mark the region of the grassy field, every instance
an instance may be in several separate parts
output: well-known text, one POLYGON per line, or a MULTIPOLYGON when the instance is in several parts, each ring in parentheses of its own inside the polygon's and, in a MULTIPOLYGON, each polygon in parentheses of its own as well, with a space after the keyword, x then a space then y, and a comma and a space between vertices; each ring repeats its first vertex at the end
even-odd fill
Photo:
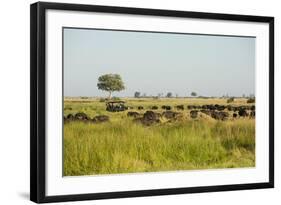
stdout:
MULTIPOLYGON (((98 124, 79 122, 69 122, 64 125, 64 175, 69 176, 122 173, 145 172, 200 169, 246 167, 251 167, 255 166, 255 120, 247 118, 223 121, 215 120, 206 115, 202 114, 196 120, 189 118, 189 112, 186 108, 187 105, 218 104, 227 104, 225 99, 176 98, 168 99, 137 99, 133 98, 121 99, 126 101, 128 106, 145 106, 143 111, 134 110, 143 113, 154 105, 161 107, 161 105, 185 105, 185 111, 180 111, 184 116, 182 120, 170 123, 163 120, 159 124, 151 126, 144 126, 141 124, 133 122, 132 118, 127 117, 127 111, 115 113, 105 111, 105 103, 101 102, 97 99, 68 99, 66 98, 64 102, 64 114, 83 112, 92 117, 103 114, 110 116, 110 121, 98 124)), ((237 99, 231 104, 236 105, 246 105, 246 99, 237 99)), ((155 112, 162 112, 161 108, 155 112)))

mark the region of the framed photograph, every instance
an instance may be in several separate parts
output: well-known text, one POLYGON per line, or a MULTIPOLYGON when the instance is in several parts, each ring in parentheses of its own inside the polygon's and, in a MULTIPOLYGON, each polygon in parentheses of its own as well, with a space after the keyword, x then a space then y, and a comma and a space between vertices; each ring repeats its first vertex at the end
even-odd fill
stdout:
POLYGON ((274 17, 209 13, 88 5, 39 2, 31 5, 31 157, 30 196, 31 200, 38 203, 176 194, 267 188, 274 188, 274 17))

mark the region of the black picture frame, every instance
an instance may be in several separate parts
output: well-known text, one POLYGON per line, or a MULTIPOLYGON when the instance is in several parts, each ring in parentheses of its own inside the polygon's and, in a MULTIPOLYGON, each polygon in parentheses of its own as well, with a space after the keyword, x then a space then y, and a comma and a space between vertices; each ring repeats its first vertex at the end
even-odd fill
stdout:
POLYGON ((103 6, 75 4, 55 3, 39 2, 31 5, 30 10, 30 200, 39 203, 84 200, 91 200, 117 198, 150 196, 161 195, 180 194, 204 192, 211 192, 252 189, 269 188, 274 188, 274 17, 240 15, 196 12, 151 9, 103 6), (99 193, 80 194, 52 196, 46 196, 46 164, 45 166, 46 158, 46 129, 45 125, 46 109, 46 83, 45 78, 46 70, 45 66, 46 62, 45 55, 45 38, 46 32, 45 28, 46 22, 46 9, 74 11, 98 12, 105 13, 116 13, 120 14, 160 16, 185 18, 208 19, 236 21, 260 22, 269 24, 269 117, 269 181, 261 183, 237 184, 214 186, 161 189, 130 191, 99 193))

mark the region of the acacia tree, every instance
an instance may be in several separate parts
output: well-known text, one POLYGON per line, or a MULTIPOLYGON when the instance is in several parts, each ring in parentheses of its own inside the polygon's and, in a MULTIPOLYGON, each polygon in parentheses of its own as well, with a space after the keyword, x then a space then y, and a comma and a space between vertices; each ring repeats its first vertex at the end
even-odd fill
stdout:
POLYGON ((135 98, 139 98, 141 95, 142 94, 138 91, 136 91, 134 95, 135 98))
POLYGON ((125 87, 121 77, 119 74, 106 74, 104 75, 103 75, 98 78, 98 82, 97 85, 98 89, 109 92, 108 100, 109 99, 111 99, 112 92, 116 91, 120 91, 125 89, 125 87))
POLYGON ((191 92, 191 96, 194 97, 198 96, 197 95, 197 93, 195 92, 191 92))
POLYGON ((168 92, 166 96, 167 98, 171 98, 172 97, 172 93, 170 92, 168 92))

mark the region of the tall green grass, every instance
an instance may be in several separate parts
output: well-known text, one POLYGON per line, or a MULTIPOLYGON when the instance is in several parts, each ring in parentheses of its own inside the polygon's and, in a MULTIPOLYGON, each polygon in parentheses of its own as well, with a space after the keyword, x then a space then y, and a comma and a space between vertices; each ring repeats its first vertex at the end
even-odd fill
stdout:
POLYGON ((255 120, 239 120, 220 122, 221 121, 195 120, 189 120, 182 122, 178 122, 163 124, 147 127, 137 123, 132 122, 132 119, 125 117, 121 117, 108 123, 95 124, 79 122, 71 122, 64 125, 64 176, 122 173, 146 172, 217 168, 250 167, 255 166, 255 120))

